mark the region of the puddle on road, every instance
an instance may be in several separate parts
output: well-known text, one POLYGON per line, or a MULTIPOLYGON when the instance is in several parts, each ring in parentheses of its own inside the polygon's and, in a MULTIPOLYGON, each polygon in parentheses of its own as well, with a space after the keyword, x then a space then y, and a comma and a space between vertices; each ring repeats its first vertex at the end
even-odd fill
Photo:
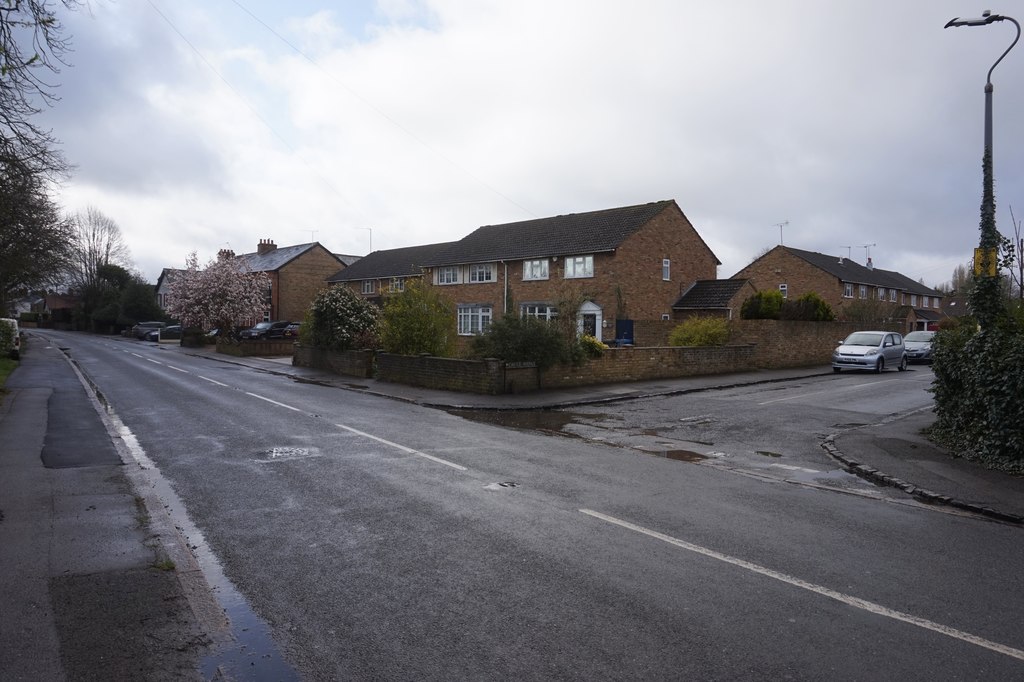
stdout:
POLYGON ((757 450, 755 453, 762 456, 773 458, 780 458, 782 457, 781 453, 778 453, 770 451, 761 450, 757 450))
POLYGON ((695 452, 684 450, 667 450, 662 453, 656 452, 652 452, 648 453, 658 456, 662 456, 670 460, 689 462, 699 462, 707 459, 710 457, 695 452))
POLYGON ((552 432, 567 436, 578 437, 577 435, 563 430, 566 425, 577 422, 577 417, 588 417, 599 418, 599 415, 580 415, 572 413, 550 410, 507 411, 460 409, 447 410, 451 414, 477 422, 511 428, 552 432))

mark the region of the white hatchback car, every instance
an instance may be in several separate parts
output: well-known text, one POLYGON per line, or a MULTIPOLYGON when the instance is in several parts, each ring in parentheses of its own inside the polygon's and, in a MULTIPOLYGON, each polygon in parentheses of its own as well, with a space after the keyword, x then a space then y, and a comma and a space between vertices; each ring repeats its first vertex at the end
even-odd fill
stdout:
POLYGON ((891 366, 897 367, 899 371, 905 371, 909 362, 902 335, 896 332, 878 331, 860 331, 850 334, 834 351, 832 357, 832 370, 839 373, 842 369, 856 369, 871 370, 877 373, 891 366))

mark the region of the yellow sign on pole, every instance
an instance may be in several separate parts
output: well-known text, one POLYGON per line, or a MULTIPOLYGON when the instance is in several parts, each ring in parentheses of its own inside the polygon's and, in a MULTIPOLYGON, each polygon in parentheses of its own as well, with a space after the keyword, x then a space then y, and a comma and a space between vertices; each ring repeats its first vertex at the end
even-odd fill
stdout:
POLYGON ((974 276, 997 277, 997 249, 993 248, 974 248, 974 276))

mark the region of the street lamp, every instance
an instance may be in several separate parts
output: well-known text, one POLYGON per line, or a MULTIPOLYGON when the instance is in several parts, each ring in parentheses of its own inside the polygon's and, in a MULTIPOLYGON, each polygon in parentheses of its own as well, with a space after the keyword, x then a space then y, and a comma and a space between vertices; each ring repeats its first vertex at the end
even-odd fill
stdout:
POLYGON ((985 89, 984 149, 983 156, 983 196, 981 208, 980 243, 975 253, 974 266, 976 285, 971 294, 971 304, 980 324, 985 328, 994 322, 1000 311, 997 254, 999 243, 999 234, 996 228, 993 181, 992 102, 993 85, 990 78, 995 68, 1016 44, 1021 36, 1020 24, 1014 18, 1003 15, 994 15, 989 11, 985 11, 981 18, 973 19, 954 18, 947 23, 944 28, 964 26, 985 26, 995 22, 1009 21, 1016 26, 1016 36, 1011 44, 999 57, 988 71, 985 89))

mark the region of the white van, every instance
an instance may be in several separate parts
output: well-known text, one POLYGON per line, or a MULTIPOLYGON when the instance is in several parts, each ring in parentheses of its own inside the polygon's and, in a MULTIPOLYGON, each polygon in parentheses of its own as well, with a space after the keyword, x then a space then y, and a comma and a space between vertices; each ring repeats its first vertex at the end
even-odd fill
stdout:
POLYGON ((21 341, 18 320, 10 318, 0 318, 0 324, 4 324, 12 328, 13 334, 13 342, 6 348, 0 349, 0 352, 7 354, 14 359, 19 359, 20 355, 20 345, 21 341))

